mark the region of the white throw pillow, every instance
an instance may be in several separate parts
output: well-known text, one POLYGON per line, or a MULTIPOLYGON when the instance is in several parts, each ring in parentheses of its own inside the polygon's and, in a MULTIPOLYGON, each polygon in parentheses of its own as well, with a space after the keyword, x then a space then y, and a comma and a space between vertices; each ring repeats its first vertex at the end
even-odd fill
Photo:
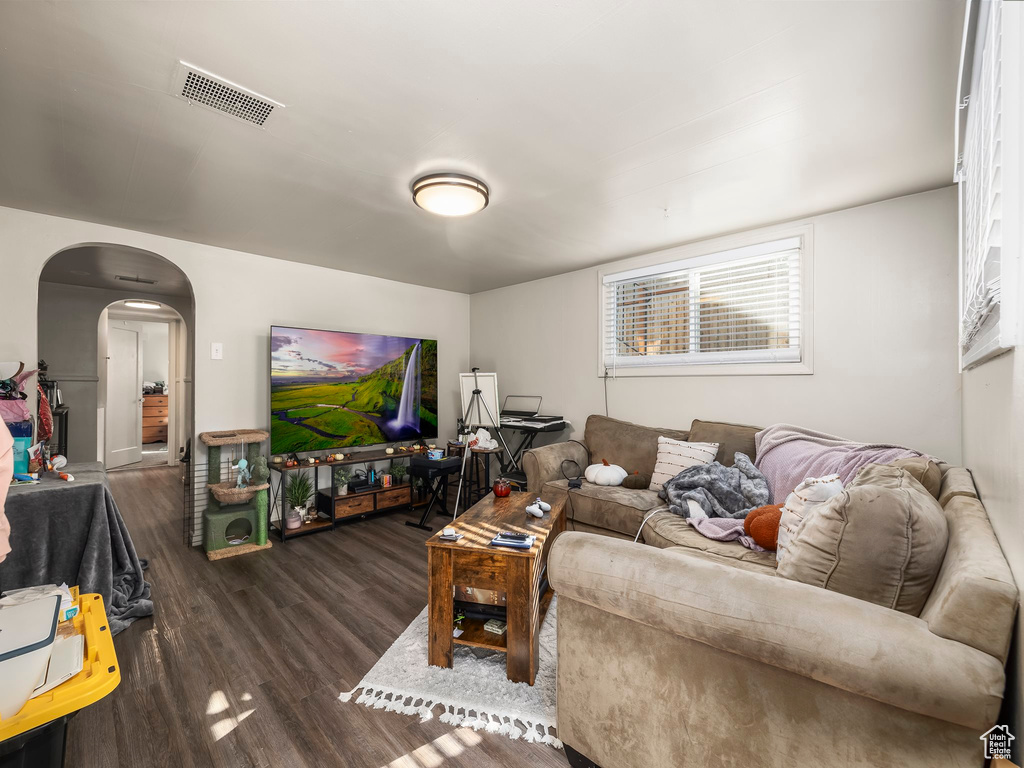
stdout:
POLYGON ((843 491, 843 486, 838 474, 815 478, 805 478, 787 497, 781 511, 776 554, 777 562, 781 562, 788 546, 795 537, 798 529, 804 520, 808 518, 812 511, 843 491))
POLYGON ((705 464, 713 461, 718 452, 719 444, 711 443, 687 442, 659 436, 658 441, 658 454, 649 489, 660 492, 665 484, 683 470, 693 466, 705 464))

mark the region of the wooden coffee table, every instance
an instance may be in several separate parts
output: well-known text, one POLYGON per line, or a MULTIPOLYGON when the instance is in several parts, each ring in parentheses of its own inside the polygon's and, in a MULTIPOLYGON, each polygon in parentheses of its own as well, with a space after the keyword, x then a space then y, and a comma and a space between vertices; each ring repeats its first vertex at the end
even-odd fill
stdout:
POLYGON ((538 663, 538 633, 554 592, 549 588, 540 595, 540 582, 552 540, 565 528, 564 499, 550 502, 552 510, 539 519, 526 514, 525 509, 537 497, 523 492, 501 498, 489 495, 468 510, 451 525, 464 537, 456 542, 441 541, 439 532, 427 540, 429 559, 429 628, 428 661, 433 666, 452 667, 454 645, 458 644, 498 650, 506 653, 507 676, 510 681, 534 684, 538 663), (506 593, 507 628, 503 636, 485 631, 483 620, 465 618, 460 637, 454 638, 454 587, 459 586, 498 591, 506 593), (537 536, 534 545, 528 550, 491 546, 490 542, 499 531, 513 531, 537 536))

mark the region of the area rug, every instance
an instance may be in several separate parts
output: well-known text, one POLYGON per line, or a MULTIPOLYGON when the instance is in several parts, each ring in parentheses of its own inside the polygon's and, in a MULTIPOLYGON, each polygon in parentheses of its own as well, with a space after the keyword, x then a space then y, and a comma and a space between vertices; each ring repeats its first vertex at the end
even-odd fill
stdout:
POLYGON ((539 666, 534 686, 507 680, 504 653, 456 645, 452 669, 430 666, 427 662, 428 613, 425 607, 353 690, 338 697, 346 703, 361 689, 355 703, 430 720, 438 708, 444 708, 439 717, 440 722, 506 735, 510 738, 563 747, 556 735, 556 597, 551 604, 539 634, 539 666))

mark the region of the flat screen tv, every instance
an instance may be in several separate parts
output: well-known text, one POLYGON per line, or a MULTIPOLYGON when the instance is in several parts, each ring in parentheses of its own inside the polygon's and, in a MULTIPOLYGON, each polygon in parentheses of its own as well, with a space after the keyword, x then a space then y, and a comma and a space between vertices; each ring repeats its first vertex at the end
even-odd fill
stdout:
POLYGON ((271 449, 274 454, 332 449, 437 437, 437 340, 273 326, 271 330, 271 449))

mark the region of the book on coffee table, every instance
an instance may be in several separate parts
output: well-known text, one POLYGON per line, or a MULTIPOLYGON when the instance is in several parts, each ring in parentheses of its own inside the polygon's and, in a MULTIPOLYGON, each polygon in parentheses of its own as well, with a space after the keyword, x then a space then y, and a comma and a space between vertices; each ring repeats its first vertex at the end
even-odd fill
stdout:
POLYGON ((536 536, 528 536, 524 539, 514 538, 507 538, 499 534, 492 539, 490 543, 494 546, 500 546, 521 549, 530 549, 536 540, 536 536))
POLYGON ((501 635, 505 633, 507 625, 506 622, 495 619, 490 619, 484 625, 485 631, 495 634, 501 635))

